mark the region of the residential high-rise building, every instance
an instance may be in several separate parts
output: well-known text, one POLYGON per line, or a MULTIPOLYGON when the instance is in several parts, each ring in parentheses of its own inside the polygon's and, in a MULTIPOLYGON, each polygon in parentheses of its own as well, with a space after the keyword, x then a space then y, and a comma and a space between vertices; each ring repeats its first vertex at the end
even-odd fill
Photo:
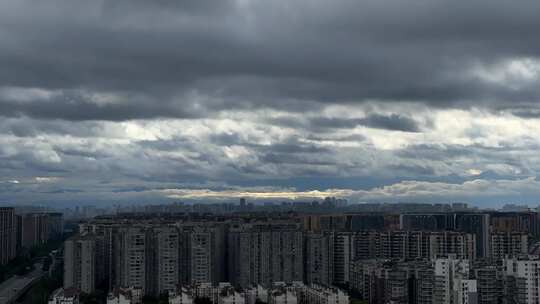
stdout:
POLYGON ((75 236, 65 241, 64 246, 64 289, 66 289, 74 287, 86 293, 91 293, 95 290, 97 278, 97 265, 99 262, 99 257, 97 253, 97 238, 93 235, 87 235, 85 236, 75 236))
POLYGON ((529 233, 532 235, 538 235, 540 231, 538 214, 535 212, 495 212, 490 214, 490 222, 493 232, 524 232, 529 233))
POLYGON ((359 295, 361 299, 366 301, 370 304, 380 304, 391 303, 410 304, 414 303, 429 304, 433 304, 434 274, 433 268, 428 261, 401 262, 383 259, 372 259, 368 260, 357 260, 351 263, 351 278, 349 287, 359 295))
POLYGON ((490 221, 489 214, 479 213, 455 213, 455 222, 456 230, 459 231, 474 234, 476 241, 476 258, 488 257, 490 253, 489 249, 490 247, 490 234, 489 225, 490 221))
POLYGON ((354 260, 354 239, 352 233, 344 232, 338 232, 334 234, 334 248, 333 252, 334 260, 334 264, 333 271, 334 275, 333 284, 343 285, 348 283, 350 278, 349 279, 350 262, 354 260))
POLYGON ((347 227, 349 231, 374 231, 372 230, 380 231, 384 231, 386 227, 385 226, 387 217, 383 214, 358 214, 354 215, 347 215, 347 227))
POLYGON ((469 260, 463 259, 458 259, 452 255, 447 258, 439 258, 434 261, 434 271, 435 283, 433 293, 433 304, 472 304, 477 303, 477 285, 476 280, 469 278, 470 267, 469 260))
POLYGON ((188 234, 188 244, 189 274, 189 279, 191 283, 209 283, 213 281, 212 272, 213 263, 212 262, 212 232, 208 231, 193 231, 188 234))
POLYGON ((331 233, 310 233, 305 235, 305 258, 306 262, 305 269, 305 279, 307 284, 315 284, 327 286, 331 285, 333 281, 334 251, 334 235, 331 233))
POLYGON ((181 237, 181 269, 181 281, 192 284, 199 283, 212 283, 216 284, 220 282, 226 281, 226 267, 227 263, 226 252, 226 227, 218 223, 184 223, 179 226, 181 237))
POLYGON ((460 258, 474 259, 475 255, 475 235, 467 233, 450 231, 411 231, 397 230, 399 231, 380 232, 370 231, 364 232, 360 232, 353 234, 353 252, 352 256, 356 259, 377 258, 414 260, 415 259, 432 259, 450 254, 454 254, 460 258))
POLYGON ((400 217, 400 228, 404 230, 417 231, 438 231, 453 230, 455 227, 454 215, 451 213, 434 213, 432 214, 402 214, 400 217))
POLYGON ((4 265, 16 256, 16 220, 14 212, 14 208, 8 207, 0 207, 0 265, 4 265))
POLYGON ((413 267, 413 281, 412 279, 413 287, 412 289, 414 302, 417 304, 433 304, 433 293, 435 285, 435 276, 433 267, 428 264, 420 264, 413 267))
POLYGON ((502 269, 496 265, 488 263, 478 263, 473 266, 472 272, 473 278, 477 280, 478 302, 480 304, 493 304, 502 303, 503 293, 502 269))
POLYGON ((446 231, 442 232, 434 232, 429 235, 430 249, 430 258, 433 259, 438 257, 442 257, 450 255, 454 255, 458 259, 474 260, 476 256, 476 239, 474 234, 446 231))
POLYGON ((182 239, 177 227, 171 225, 162 224, 158 225, 131 225, 113 230, 113 268, 110 272, 114 274, 111 285, 116 288, 133 288, 141 291, 143 295, 155 296, 175 290, 182 277, 182 272, 186 270, 181 265, 184 252, 182 250, 182 239))
POLYGON ((159 227, 154 229, 153 231, 155 239, 155 243, 154 247, 156 252, 156 263, 155 270, 157 286, 156 285, 157 294, 161 294, 174 291, 179 283, 180 273, 179 275, 180 265, 180 246, 179 233, 177 228, 172 226, 167 227, 159 227))
POLYGON ((247 209, 247 205, 246 200, 245 198, 240 198, 240 210, 244 210, 243 211, 247 209))
POLYGON ((354 259, 373 259, 381 256, 380 233, 375 231, 361 231, 363 232, 358 232, 353 235, 354 259))
POLYGON ((47 222, 48 220, 48 238, 51 239, 57 239, 62 237, 63 233, 64 226, 63 215, 62 213, 47 213, 48 217, 47 222))
POLYGON ((231 282, 242 287, 248 287, 257 283, 268 287, 273 282, 283 282, 304 281, 304 245, 303 234, 297 225, 286 223, 273 223, 271 224, 256 224, 242 225, 232 228, 229 234, 229 274, 231 282))
POLYGON ((38 246, 47 242, 49 236, 48 229, 48 214, 42 213, 29 213, 25 214, 17 215, 17 226, 18 224, 17 231, 18 235, 17 238, 20 243, 19 246, 23 248, 31 248, 35 246, 38 246))
POLYGON ((115 287, 133 287, 142 290, 144 295, 150 294, 152 287, 151 276, 155 269, 151 268, 154 264, 149 261, 151 258, 149 250, 150 246, 148 228, 143 226, 128 226, 119 230, 115 237, 114 245, 115 255, 115 287))
POLYGON ((536 303, 540 303, 540 259, 536 256, 521 256, 503 260, 504 289, 503 291, 504 299, 503 297, 504 303, 516 303, 521 304, 536 303))
POLYGON ((528 253, 528 233, 522 232, 504 232, 493 232, 491 235, 491 252, 490 254, 492 259, 499 260, 504 258, 509 257, 526 254, 528 253))
POLYGON ((246 288, 258 284, 265 286, 269 286, 272 280, 270 272, 270 231, 252 231, 248 228, 244 227, 240 227, 231 230, 228 236, 228 247, 229 281, 238 286, 246 288))
POLYGON ((348 230, 347 223, 348 225, 348 217, 343 215, 323 215, 319 217, 320 230, 325 231, 344 231, 348 230))

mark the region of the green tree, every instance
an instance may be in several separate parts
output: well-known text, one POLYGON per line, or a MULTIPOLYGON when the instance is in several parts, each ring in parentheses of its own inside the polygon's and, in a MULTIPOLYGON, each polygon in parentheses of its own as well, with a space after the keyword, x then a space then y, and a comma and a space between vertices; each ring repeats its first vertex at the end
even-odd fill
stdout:
POLYGON ((213 303, 210 298, 204 297, 199 297, 194 300, 194 304, 213 304, 213 303))

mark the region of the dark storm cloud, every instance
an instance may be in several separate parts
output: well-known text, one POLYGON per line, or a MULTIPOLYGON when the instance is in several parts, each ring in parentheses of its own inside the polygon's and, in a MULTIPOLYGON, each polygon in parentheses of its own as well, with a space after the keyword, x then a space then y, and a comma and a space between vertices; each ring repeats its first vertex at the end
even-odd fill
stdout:
POLYGON ((374 113, 368 113, 365 117, 360 118, 318 117, 305 118, 299 117, 279 117, 268 119, 269 122, 277 126, 280 126, 294 128, 302 128, 314 131, 329 131, 333 129, 353 129, 358 126, 363 126, 376 129, 381 129, 394 131, 413 132, 420 132, 421 128, 420 123, 410 117, 394 114, 386 115, 374 113))
POLYGON ((375 128, 390 130, 394 130, 408 132, 419 132, 420 130, 418 123, 414 120, 410 118, 394 114, 387 116, 376 114, 372 114, 361 120, 361 124, 362 124, 368 127, 375 128))
MULTIPOLYGON (((247 109, 255 107, 282 107, 285 101, 291 105, 290 110, 303 111, 302 105, 357 102, 368 100, 391 101, 415 101, 437 106, 463 106, 478 105, 490 107, 501 104, 529 102, 539 95, 537 81, 521 84, 517 90, 502 83, 487 82, 469 72, 477 65, 491 67, 507 60, 539 57, 540 43, 536 30, 540 25, 536 13, 540 8, 536 1, 525 1, 517 5, 502 1, 449 2, 445 1, 409 1, 406 6, 400 1, 245 1, 107 1, 58 0, 44 3, 27 0, 8 0, 0 4, 0 84, 5 86, 98 92, 121 92, 129 96, 127 104, 97 105, 78 96, 64 96, 45 104, 38 101, 22 104, 4 99, 0 100, 0 113, 5 116, 22 115, 73 120, 118 120, 159 117, 198 117, 226 109, 247 109)), ((394 128, 395 124, 375 119, 372 123, 394 128)), ((415 131, 411 124, 397 129, 415 131)))
POLYGON ((305 137, 309 140, 316 141, 327 141, 348 142, 364 142, 366 139, 366 137, 360 134, 355 134, 351 135, 343 136, 336 135, 324 136, 312 135, 305 137))
MULTIPOLYGON (((152 191, 180 187, 221 189, 225 185, 283 185, 305 189, 340 186, 356 189, 395 184, 396 189, 415 187, 414 180, 447 183, 469 181, 479 177, 485 180, 527 178, 540 171, 537 139, 530 135, 540 114, 540 39, 538 35, 540 1, 476 1, 472 2, 377 0, 358 1, 346 0, 219 0, 153 0, 8 0, 0 1, 0 174, 0 202, 12 197, 26 201, 120 201, 167 200, 152 191), (49 182, 36 182, 39 176, 62 178, 62 186, 49 182), (456 108, 466 117, 449 117, 443 112, 456 108)), ((426 185, 436 193, 453 185, 426 185)), ((526 180, 525 186, 538 184, 526 180)))
POLYGON ((511 112, 512 114, 521 118, 531 119, 535 119, 540 118, 540 109, 538 109, 531 107, 519 107, 521 108, 512 109, 511 112))
MULTIPOLYGON (((71 90, 67 92, 62 92, 58 94, 31 102, 21 102, 0 96, 0 113, 4 116, 26 116, 39 119, 59 119, 73 121, 98 120, 120 121, 131 119, 146 119, 160 117, 193 118, 202 117, 206 116, 204 106, 196 109, 189 103, 184 105, 172 102, 170 96, 148 96, 133 94, 110 94, 103 97, 103 104, 99 103, 93 96, 87 94, 71 90), (160 103, 159 98, 163 98, 160 103)), ((184 96, 178 96, 179 99, 188 98, 184 96)))

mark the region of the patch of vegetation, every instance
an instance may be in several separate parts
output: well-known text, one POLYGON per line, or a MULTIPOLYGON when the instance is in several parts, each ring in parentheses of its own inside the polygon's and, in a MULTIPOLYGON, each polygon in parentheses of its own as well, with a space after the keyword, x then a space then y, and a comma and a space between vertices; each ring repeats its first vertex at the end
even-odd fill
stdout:
POLYGON ((146 296, 142 299, 143 304, 167 304, 169 303, 168 299, 168 295, 165 293, 158 297, 146 296))
POLYGON ((94 291, 96 292, 90 294, 82 293, 81 292, 80 299, 80 303, 83 304, 101 304, 106 302, 106 299, 107 295, 105 292, 98 290, 94 291))

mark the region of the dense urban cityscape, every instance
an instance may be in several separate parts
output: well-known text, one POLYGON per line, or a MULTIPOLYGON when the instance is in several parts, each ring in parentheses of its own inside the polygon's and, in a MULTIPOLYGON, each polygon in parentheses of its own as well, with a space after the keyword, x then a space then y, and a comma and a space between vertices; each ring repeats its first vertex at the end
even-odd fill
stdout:
POLYGON ((0 304, 540 304, 540 1, 477 0, 471 1, 427 0, 0 0, 0 304))
POLYGON ((540 300, 538 281, 540 277, 540 215, 522 206, 508 205, 500 210, 481 210, 462 203, 446 204, 349 204, 343 199, 327 198, 323 201, 255 204, 242 199, 236 204, 175 204, 142 206, 140 210, 100 210, 105 214, 85 216, 84 212, 98 212, 93 207, 75 208, 66 219, 61 213, 29 208, 1 207, 1 265, 7 265, 20 254, 29 254, 25 250, 57 240, 65 241, 47 254, 48 269, 37 276, 34 270, 15 292, 6 294, 5 288, 11 284, 8 280, 0 285, 0 303, 15 303, 41 277, 49 277, 59 271, 63 278, 55 290, 50 290, 46 298, 49 304, 103 303, 112 304, 166 303, 175 304, 199 303, 232 304, 278 303, 287 304, 314 303, 328 304, 363 303, 375 304, 402 303, 470 304, 477 303, 535 303, 540 300))

